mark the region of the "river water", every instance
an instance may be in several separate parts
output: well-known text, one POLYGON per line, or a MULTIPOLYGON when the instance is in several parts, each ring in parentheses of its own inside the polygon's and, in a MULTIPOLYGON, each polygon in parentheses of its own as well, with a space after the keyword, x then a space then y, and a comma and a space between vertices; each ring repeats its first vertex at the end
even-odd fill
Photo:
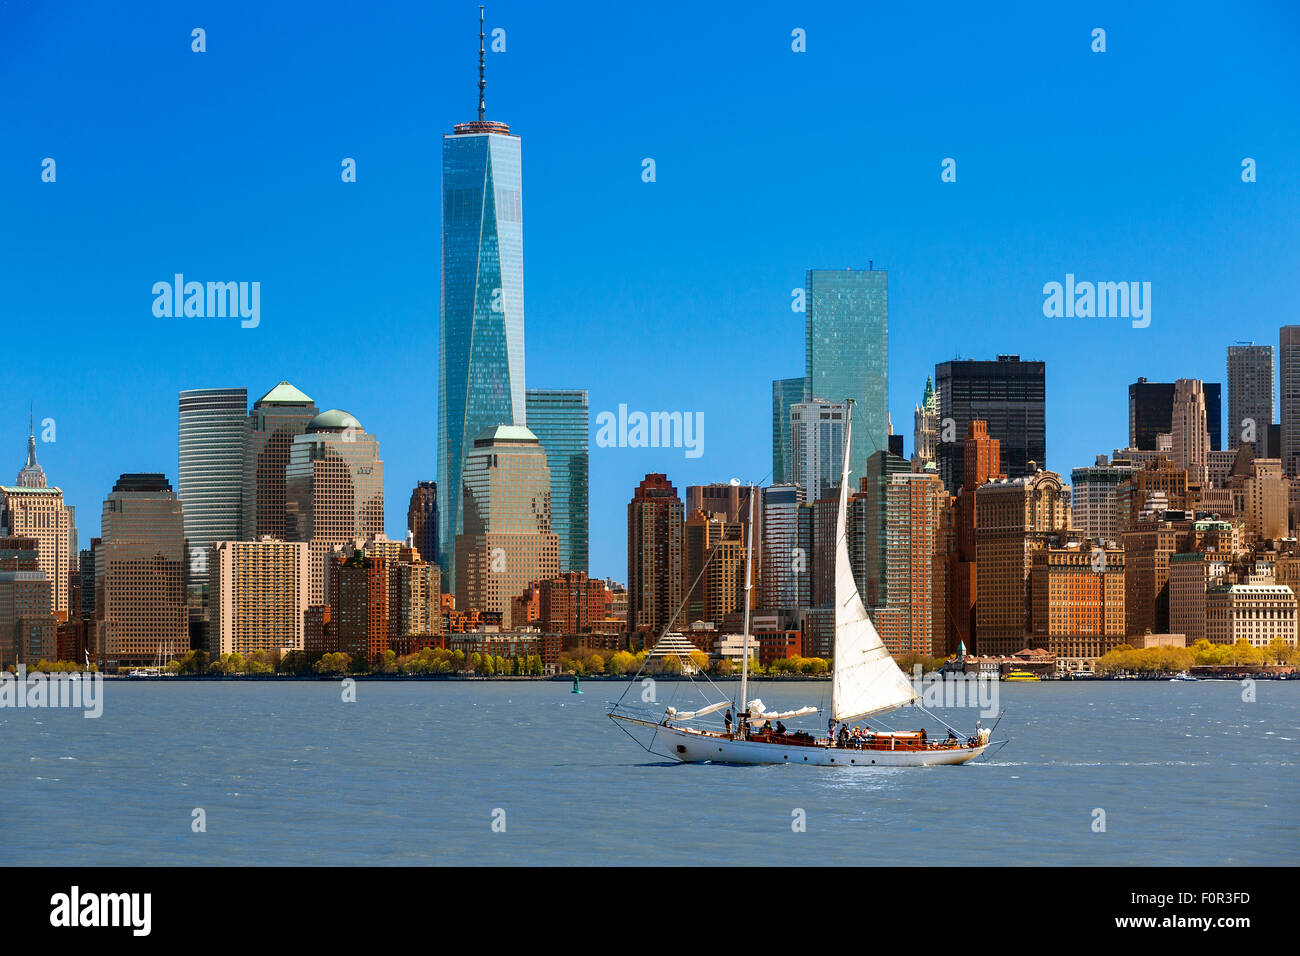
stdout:
MULTIPOLYGON (((0 843, 0 864, 125 865, 410 864, 1148 865, 1295 864, 1300 861, 1300 682, 1260 681, 1250 702, 1237 682, 1063 682, 997 685, 1006 715, 994 739, 1010 739, 994 756, 966 766, 910 769, 679 765, 642 751, 604 716, 606 703, 626 685, 586 681, 579 696, 561 682, 358 681, 355 702, 345 702, 339 682, 154 682, 106 681, 102 717, 88 720, 77 710, 0 709, 0 821, 11 836, 0 843)), ((771 709, 826 703, 827 682, 769 683, 752 687, 771 709)), ((887 724, 945 733, 934 720, 903 710, 887 724)), ((964 730, 980 716, 974 709, 950 709, 939 714, 964 730)), ((687 707, 687 685, 660 685, 668 702, 687 707)), ((825 719, 814 715, 803 726, 825 732, 825 719)))

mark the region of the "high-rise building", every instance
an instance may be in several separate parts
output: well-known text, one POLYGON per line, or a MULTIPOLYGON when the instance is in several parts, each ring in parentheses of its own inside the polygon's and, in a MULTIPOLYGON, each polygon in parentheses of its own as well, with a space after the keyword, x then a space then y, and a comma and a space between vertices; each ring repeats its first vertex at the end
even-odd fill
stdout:
POLYGON ((273 652, 283 649, 300 650, 304 649, 304 616, 308 606, 308 543, 290 542, 265 537, 255 541, 221 541, 212 545, 208 560, 211 602, 209 653, 214 657, 231 653, 273 652))
POLYGON ((452 134, 444 135, 442 158, 442 243, 438 393, 438 483, 442 552, 450 579, 461 581, 455 565, 454 541, 464 530, 462 470, 482 430, 501 424, 519 426, 527 425, 525 386, 523 242, 521 140, 505 123, 485 120, 482 25, 480 29, 480 91, 477 121, 455 124, 452 134))
POLYGON ((463 529, 455 541, 456 603, 459 609, 501 613, 504 626, 512 626, 513 599, 533 581, 558 575, 558 536, 552 531, 549 500, 551 483, 546 454, 535 435, 526 426, 498 425, 481 430, 464 462, 462 477, 462 503, 463 529))
POLYGON ((1201 486, 1207 485, 1210 446, 1204 389, 1201 381, 1193 379, 1179 379, 1175 384, 1175 391, 1172 409, 1171 444, 1174 462, 1178 467, 1187 471, 1189 483, 1201 486))
POLYGON ((936 598, 936 570, 938 564, 947 560, 947 552, 941 552, 941 526, 949 498, 937 474, 907 472, 901 459, 894 459, 900 467, 892 468, 882 461, 879 476, 868 481, 868 498, 883 520, 878 554, 869 565, 870 573, 877 583, 876 603, 867 609, 887 649, 894 655, 916 654, 931 656, 942 649, 943 635, 934 633, 934 610, 936 598))
POLYGON ((242 522, 238 540, 256 540, 267 535, 284 540, 286 535, 285 514, 285 476, 294 439, 303 434, 319 412, 312 399, 286 381, 282 381, 255 402, 247 417, 243 453, 242 522))
POLYGON ((932 380, 928 375, 921 403, 914 408, 914 447, 913 464, 914 470, 923 470, 927 465, 937 462, 939 434, 939 413, 938 396, 933 387, 932 380))
POLYGON ((805 377, 774 380, 772 384, 772 424, 773 484, 784 484, 791 480, 791 474, 789 461, 790 449, 790 409, 795 404, 805 400, 805 377))
MULTIPOLYGON (((812 400, 794 404, 791 408, 790 439, 790 456, 787 462, 789 480, 804 487, 809 502, 815 502, 832 494, 838 487, 841 477, 847 404, 841 402, 812 400)), ((862 469, 852 473, 860 476, 865 473, 865 463, 870 454, 861 457, 862 469)))
POLYGON ((1132 462, 1118 457, 1111 461, 1104 455, 1098 455, 1094 466, 1074 468, 1072 472, 1072 521, 1074 528, 1087 538, 1102 542, 1120 541, 1119 535, 1125 528, 1124 521, 1125 509, 1121 496, 1121 490, 1124 484, 1138 469, 1132 462))
POLYGON ((1031 476, 990 481, 978 489, 976 529, 977 551, 977 649, 980 654, 1010 655, 1026 646, 1031 626, 1030 576, 1034 552, 1048 545, 1052 537, 1070 529, 1070 489, 1055 472, 1039 471, 1031 476))
POLYGON ((186 556, 182 503, 164 476, 156 473, 122 474, 104 503, 101 519, 102 539, 96 550, 95 584, 96 650, 101 662, 126 667, 152 664, 183 654, 191 648, 184 588, 186 556))
POLYGON ((325 556, 334 546, 384 531, 384 463, 379 457, 378 439, 366 433, 356 418, 344 411, 332 408, 314 417, 304 433, 294 438, 285 472, 285 539, 309 543, 309 604, 325 604, 325 556))
POLYGON ((800 528, 801 514, 811 514, 804 505, 805 493, 801 486, 791 483, 777 483, 761 491, 761 514, 762 608, 769 609, 807 607, 810 599, 811 550, 801 543, 800 528))
POLYGON ((37 540, 29 536, 0 537, 0 668, 16 663, 37 664, 40 659, 55 660, 58 656, 48 651, 34 656, 30 640, 25 643, 21 638, 23 625, 39 626, 52 624, 55 620, 50 610, 51 600, 51 584, 39 565, 37 540))
MULTIPOLYGON (((988 436, 1000 442, 1001 471, 1009 478, 1026 477, 1046 464, 1045 396, 1045 363, 1041 361, 1022 361, 1018 355, 999 355, 995 361, 955 360, 938 364, 935 373, 941 434, 966 435, 970 422, 978 420, 986 423, 988 436)), ((950 494, 958 493, 964 473, 964 443, 941 440, 938 445, 939 473, 950 494)))
POLYGON ((437 485, 435 481, 420 481, 412 491, 408 509, 407 529, 422 559, 432 564, 441 566, 438 537, 437 485))
POLYGON ((805 399, 841 403, 851 399, 856 403, 852 419, 851 474, 864 475, 866 459, 875 451, 888 449, 889 422, 888 401, 888 272, 883 270, 811 270, 806 275, 806 372, 805 399))
POLYGON ((1033 552, 1031 572, 1031 647, 1045 650, 1057 657, 1059 670, 1092 670, 1092 663, 1122 642, 1126 633, 1125 606, 1125 552, 1084 538, 1078 541, 1055 541, 1033 552))
POLYGON ((179 392, 178 494, 182 502, 188 553, 187 579, 191 624, 198 632, 208 618, 209 578, 208 565, 209 550, 217 541, 231 541, 240 539, 242 522, 243 458, 248 413, 247 388, 210 388, 185 390, 179 392))
POLYGON ((0 534, 34 538, 37 543, 38 568, 48 582, 49 612, 59 621, 66 621, 69 615, 70 545, 71 518, 60 488, 48 486, 45 473, 37 461, 34 425, 29 434, 26 463, 19 472, 16 486, 0 486, 0 534))
MULTIPOLYGON (((1160 436, 1172 433, 1173 406, 1176 383, 1154 383, 1142 377, 1129 386, 1129 448, 1146 451, 1160 450, 1160 436)), ((1205 403, 1207 424, 1211 451, 1223 449, 1221 425, 1222 416, 1221 383, 1202 382, 1205 403)))
POLYGON ((1256 345, 1252 343, 1227 347, 1228 425, 1228 448, 1233 451, 1244 441, 1252 445, 1258 458, 1280 458, 1280 450, 1269 446, 1269 435, 1274 413, 1274 348, 1270 345, 1256 345))
POLYGON ((1176 553, 1184 552, 1193 530, 1191 520, 1165 520, 1161 513, 1135 523, 1134 529, 1123 534, 1125 557, 1125 604, 1126 634, 1141 635, 1145 633, 1168 633, 1170 625, 1170 593, 1169 589, 1170 559, 1176 553))
POLYGON ((589 540, 588 394, 586 390, 560 390, 526 389, 527 427, 536 435, 545 452, 551 480, 551 526, 559 541, 559 566, 562 571, 587 571, 589 540))
POLYGON ((956 653, 962 643, 968 651, 976 649, 978 580, 977 561, 977 503, 979 489, 988 482, 1002 477, 999 440, 988 437, 987 423, 977 420, 969 423, 964 437, 963 460, 964 471, 960 482, 961 492, 957 500, 953 521, 956 544, 949 573, 952 628, 952 642, 944 649, 946 653, 956 653))
POLYGON ((1298 475, 1297 463, 1300 458, 1300 325, 1281 326, 1279 337, 1278 368, 1281 397, 1281 455, 1286 476, 1294 478, 1298 475))
POLYGON ((636 489, 628 507, 628 632, 640 636, 643 644, 652 647, 671 622, 681 626, 679 621, 674 621, 682 602, 683 504, 674 487, 664 474, 647 474, 636 489))

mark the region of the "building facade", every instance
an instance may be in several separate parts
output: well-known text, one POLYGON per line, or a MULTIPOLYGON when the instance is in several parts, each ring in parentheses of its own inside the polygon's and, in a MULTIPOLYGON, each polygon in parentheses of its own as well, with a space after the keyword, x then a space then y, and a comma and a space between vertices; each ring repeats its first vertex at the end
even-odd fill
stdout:
POLYGON ((527 427, 536 435, 545 452, 551 480, 550 504, 552 529, 559 539, 559 564, 561 571, 588 572, 589 548, 589 427, 588 394, 586 390, 558 390, 526 389, 527 427))
POLYGON ((220 541, 211 546, 208 561, 211 601, 209 652, 214 658, 223 654, 303 650, 305 613, 309 605, 308 544, 304 542, 287 542, 268 537, 253 541, 220 541))
POLYGON ((241 540, 256 540, 265 535, 285 539, 285 475, 295 437, 303 434, 319 412, 312 399, 286 381, 282 381, 255 402, 248 414, 244 432, 241 505, 242 516, 240 533, 231 537, 241 540))
POLYGON ((1270 345, 1257 345, 1253 343, 1227 346, 1228 423, 1228 448, 1235 451, 1243 441, 1253 446, 1259 458, 1280 458, 1280 449, 1270 447, 1269 436, 1274 415, 1274 348, 1270 345))
MULTIPOLYGON (((999 355, 995 361, 955 360, 937 365, 935 374, 941 440, 946 430, 955 437, 965 435, 972 421, 984 421, 988 437, 999 441, 1002 472, 1011 479, 1031 475, 1036 467, 1046 467, 1045 363, 1041 361, 1022 361, 1018 355, 999 355)), ((958 494, 964 475, 965 442, 940 440, 938 447, 939 474, 950 494, 958 494)))
POLYGON ((664 474, 647 474, 638 486, 628 507, 628 602, 627 623, 629 634, 640 635, 645 646, 653 646, 661 634, 675 619, 682 601, 683 521, 683 502, 664 474))
POLYGON ((790 410, 793 405, 803 401, 805 397, 805 377, 774 380, 772 384, 772 430, 773 484, 782 484, 791 481, 789 461, 790 449, 790 410))

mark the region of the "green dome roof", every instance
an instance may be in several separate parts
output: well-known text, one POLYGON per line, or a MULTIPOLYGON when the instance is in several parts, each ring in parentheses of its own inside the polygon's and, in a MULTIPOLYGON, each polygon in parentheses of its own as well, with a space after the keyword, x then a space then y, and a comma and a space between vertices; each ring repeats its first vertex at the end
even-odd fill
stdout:
POLYGON ((348 412, 337 409, 329 409, 318 414, 308 425, 308 432, 329 431, 340 431, 350 429, 363 430, 360 422, 348 412))

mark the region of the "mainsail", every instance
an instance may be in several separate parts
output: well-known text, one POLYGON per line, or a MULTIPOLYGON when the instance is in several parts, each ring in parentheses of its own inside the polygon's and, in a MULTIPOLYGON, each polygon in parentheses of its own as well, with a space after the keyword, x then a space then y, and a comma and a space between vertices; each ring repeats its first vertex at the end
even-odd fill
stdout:
POLYGON ((905 706, 918 698, 909 680, 890 655, 867 615, 852 572, 847 545, 847 520, 852 404, 845 422, 845 439, 837 530, 835 577, 835 634, 832 687, 832 717, 839 721, 905 706))

